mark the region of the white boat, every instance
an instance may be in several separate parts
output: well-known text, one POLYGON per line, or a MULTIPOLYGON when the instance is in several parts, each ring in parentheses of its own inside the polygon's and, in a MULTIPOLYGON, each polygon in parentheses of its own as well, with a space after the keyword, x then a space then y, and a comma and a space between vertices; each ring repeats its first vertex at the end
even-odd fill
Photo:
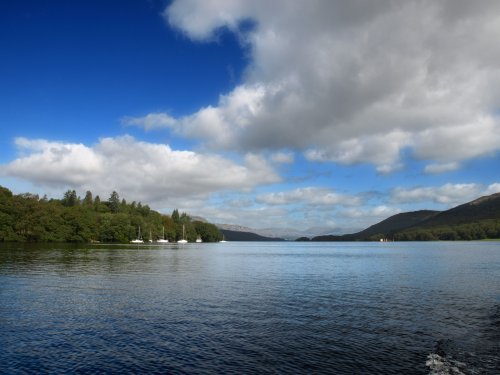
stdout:
POLYGON ((132 243, 138 244, 140 243, 144 243, 144 241, 142 239, 141 234, 141 230, 139 225, 138 230, 138 235, 136 239, 129 241, 132 243))
POLYGON ((201 243, 202 241, 202 240, 201 236, 197 236, 196 243, 201 243))
POLYGON ((152 233, 150 229, 149 238, 149 242, 152 243, 153 242, 152 237, 152 233))
POLYGON ((185 226, 183 223, 183 234, 182 239, 178 240, 177 243, 181 243, 183 244, 188 242, 185 238, 185 226))
POLYGON ((156 240, 158 241, 155 242, 160 243, 167 243, 169 242, 168 239, 165 239, 165 231, 163 226, 163 234, 162 238, 156 240))
POLYGON ((223 243, 227 242, 225 239, 224 234, 223 237, 221 241, 218 242, 223 243))

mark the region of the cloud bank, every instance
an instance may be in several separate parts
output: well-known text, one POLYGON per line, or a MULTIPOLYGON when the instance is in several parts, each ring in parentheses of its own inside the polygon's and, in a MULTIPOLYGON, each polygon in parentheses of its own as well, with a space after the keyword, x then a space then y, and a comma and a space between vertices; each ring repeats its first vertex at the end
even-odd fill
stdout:
POLYGON ((298 188, 290 191, 262 194, 256 197, 256 202, 271 205, 279 205, 304 204, 318 208, 323 208, 327 205, 329 210, 333 206, 345 206, 360 205, 361 200, 357 197, 339 194, 329 189, 314 187, 306 187, 304 188, 298 188))
POLYGON ((481 196, 491 195, 500 191, 500 183, 493 183, 486 187, 481 184, 475 183, 470 183, 454 184, 448 183, 441 186, 433 187, 395 188, 391 193, 391 200, 396 203, 401 204, 412 204, 420 202, 432 202, 443 205, 448 208, 471 201, 481 196))
POLYGON ((500 84, 500 4, 497 0, 476 2, 449 0, 432 1, 418 0, 401 2, 386 0, 321 1, 293 2, 285 0, 268 1, 218 0, 211 1, 174 0, 163 14, 170 25, 195 41, 212 41, 223 27, 237 34, 243 45, 250 51, 251 61, 241 84, 219 98, 218 105, 200 108, 197 112, 175 119, 165 113, 150 114, 142 118, 129 119, 130 123, 148 128, 167 127, 186 137, 197 138, 210 147, 249 151, 291 149, 302 151, 309 160, 344 164, 371 163, 383 174, 402 168, 403 153, 428 162, 427 173, 439 173, 457 169, 463 160, 490 155, 500 149, 500 92, 496 89, 500 84), (254 27, 241 27, 250 20, 254 27))
POLYGON ((17 138, 15 142, 20 154, 18 158, 3 167, 3 174, 27 180, 39 185, 62 189, 66 188, 87 189, 107 196, 114 189, 127 199, 145 201, 150 204, 161 205, 175 204, 184 207, 189 205, 188 200, 205 199, 215 192, 253 189, 256 185, 278 182, 280 178, 264 159, 253 154, 247 154, 241 165, 217 155, 173 150, 167 145, 138 141, 129 135, 116 138, 104 138, 91 147, 79 144, 17 138))

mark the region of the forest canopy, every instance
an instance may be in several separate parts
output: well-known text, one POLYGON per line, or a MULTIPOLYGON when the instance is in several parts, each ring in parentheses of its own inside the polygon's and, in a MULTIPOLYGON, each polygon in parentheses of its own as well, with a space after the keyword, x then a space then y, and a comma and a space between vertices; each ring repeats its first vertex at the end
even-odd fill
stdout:
POLYGON ((129 203, 114 190, 106 200, 88 190, 83 198, 79 197, 74 189, 66 191, 61 199, 49 199, 45 196, 41 198, 37 195, 28 193, 15 195, 7 188, 0 186, 0 242, 112 242, 125 243, 138 237, 139 227, 145 240, 155 240, 164 236, 170 241, 176 241, 182 238, 184 226, 187 241, 193 242, 199 237, 204 242, 214 242, 222 240, 222 235, 215 225, 200 221, 194 221, 185 213, 179 213, 176 208, 169 217, 151 209, 148 205, 133 201, 129 203))

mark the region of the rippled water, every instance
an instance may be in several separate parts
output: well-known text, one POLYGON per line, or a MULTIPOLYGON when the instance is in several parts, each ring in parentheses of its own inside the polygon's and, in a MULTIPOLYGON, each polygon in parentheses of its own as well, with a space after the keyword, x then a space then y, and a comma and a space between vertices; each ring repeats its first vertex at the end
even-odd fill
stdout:
POLYGON ((500 242, 440 243, 228 243, 221 244, 198 244, 157 246, 45 245, 34 247, 4 244, 0 246, 0 374, 40 373, 158 373, 181 374, 242 373, 274 374, 278 373, 337 374, 500 374, 500 242))

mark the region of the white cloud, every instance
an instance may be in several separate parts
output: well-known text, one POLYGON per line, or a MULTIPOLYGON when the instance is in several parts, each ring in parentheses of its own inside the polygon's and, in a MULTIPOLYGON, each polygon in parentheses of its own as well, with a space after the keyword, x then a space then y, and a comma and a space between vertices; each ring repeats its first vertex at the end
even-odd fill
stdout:
POLYGON ((250 209, 233 209, 229 211, 214 210, 213 217, 215 222, 220 223, 227 223, 231 224, 235 223, 252 228, 263 228, 282 227, 290 225, 291 218, 290 213, 286 208, 280 207, 254 207, 250 209))
POLYGON ((440 163, 430 164, 425 167, 424 170, 425 173, 435 174, 453 171, 459 169, 460 165, 459 163, 455 162, 452 162, 448 163, 440 163))
POLYGON ((15 144, 20 151, 22 156, 5 166, 4 170, 7 175, 18 177, 22 177, 30 181, 42 181, 48 185, 58 185, 62 179, 68 185, 72 186, 85 184, 89 177, 103 174, 104 171, 103 166, 104 161, 101 155, 97 154, 83 144, 67 144, 38 139, 34 140, 20 137, 15 139, 15 144))
POLYGON ((273 154, 272 154, 270 158, 273 162, 281 164, 289 164, 293 163, 294 159, 294 157, 293 153, 289 152, 277 152, 273 154))
POLYGON ((488 186, 485 192, 485 195, 489 195, 497 193, 500 193, 500 183, 493 183, 488 186))
POLYGON ((366 137, 353 138, 339 143, 335 149, 328 150, 324 149, 320 151, 316 150, 309 150, 306 154, 307 159, 313 161, 335 161, 343 164, 366 163, 373 163, 377 165, 377 171, 381 173, 389 173, 401 168, 401 163, 397 161, 402 148, 410 144, 410 135, 396 131, 389 134, 366 137))
POLYGON ((388 206, 389 205, 375 205, 377 206, 348 207, 338 212, 337 219, 340 222, 344 225, 353 229, 345 233, 353 233, 368 228, 368 227, 388 218, 401 212, 400 208, 388 206))
POLYGON ((266 149, 295 149, 305 151, 309 160, 331 161, 344 164, 373 163, 382 174, 401 168, 401 151, 409 147, 417 158, 431 161, 426 172, 436 173, 458 167, 461 160, 492 154, 500 149, 500 120, 495 114, 500 105, 500 95, 496 89, 500 83, 500 50, 497 46, 500 35, 500 3, 496 1, 467 2, 446 0, 438 1, 322 1, 292 2, 285 0, 266 1, 220 0, 202 1, 174 0, 164 14, 168 22, 194 40, 213 40, 221 26, 236 32, 251 54, 251 62, 244 77, 244 82, 232 91, 221 96, 217 106, 211 106, 167 124, 185 136, 198 138, 210 146, 251 151, 266 149), (251 19, 256 26, 245 32, 240 30, 241 22, 251 19))
POLYGON ((361 203, 359 198, 351 196, 338 194, 329 189, 313 187, 307 187, 305 188, 298 188, 290 191, 261 194, 256 199, 257 203, 262 203, 270 205, 279 205, 302 204, 322 206, 326 206, 341 205, 345 206, 358 205, 361 203))
POLYGON ((132 126, 131 125, 143 127, 145 130, 149 130, 165 128, 170 128, 175 126, 177 121, 167 113, 151 113, 142 118, 126 117, 121 120, 126 125, 132 126))
POLYGON ((465 184, 453 184, 449 183, 438 187, 420 187, 408 189, 402 188, 395 188, 392 192, 392 200, 398 203, 409 203, 414 204, 420 202, 432 202, 445 205, 450 207, 459 204, 461 204, 476 198, 483 192, 483 188, 481 185, 473 183, 465 184))
POLYGON ((474 123, 453 126, 439 127, 425 130, 416 136, 416 155, 423 159, 430 159, 444 161, 452 161, 445 164, 452 164, 453 160, 458 161, 492 153, 499 149, 500 141, 500 129, 498 118, 490 117, 492 118, 478 118, 474 123))
POLYGON ((21 156, 3 167, 3 174, 30 181, 34 184, 63 189, 72 187, 83 191, 88 190, 101 194, 108 194, 114 189, 129 200, 141 200, 154 205, 176 204, 179 208, 189 206, 189 200, 204 200, 212 194, 221 191, 248 190, 258 185, 277 182, 280 178, 262 157, 251 154, 246 155, 243 165, 216 155, 173 150, 167 145, 150 143, 138 141, 128 135, 116 138, 104 138, 91 147, 85 145, 20 138, 16 139, 16 144, 21 152, 21 156))
POLYGON ((369 223, 378 222, 401 212, 401 210, 397 208, 391 207, 384 205, 379 205, 374 207, 347 208, 340 213, 340 216, 351 219, 356 219, 357 224, 365 223, 369 223))
POLYGON ((245 17, 244 2, 236 0, 203 1, 189 0, 187 1, 179 1, 173 2, 165 12, 165 16, 171 24, 175 25, 186 32, 191 39, 200 40, 211 39, 214 35, 215 30, 223 25, 237 31, 239 19, 245 17))

